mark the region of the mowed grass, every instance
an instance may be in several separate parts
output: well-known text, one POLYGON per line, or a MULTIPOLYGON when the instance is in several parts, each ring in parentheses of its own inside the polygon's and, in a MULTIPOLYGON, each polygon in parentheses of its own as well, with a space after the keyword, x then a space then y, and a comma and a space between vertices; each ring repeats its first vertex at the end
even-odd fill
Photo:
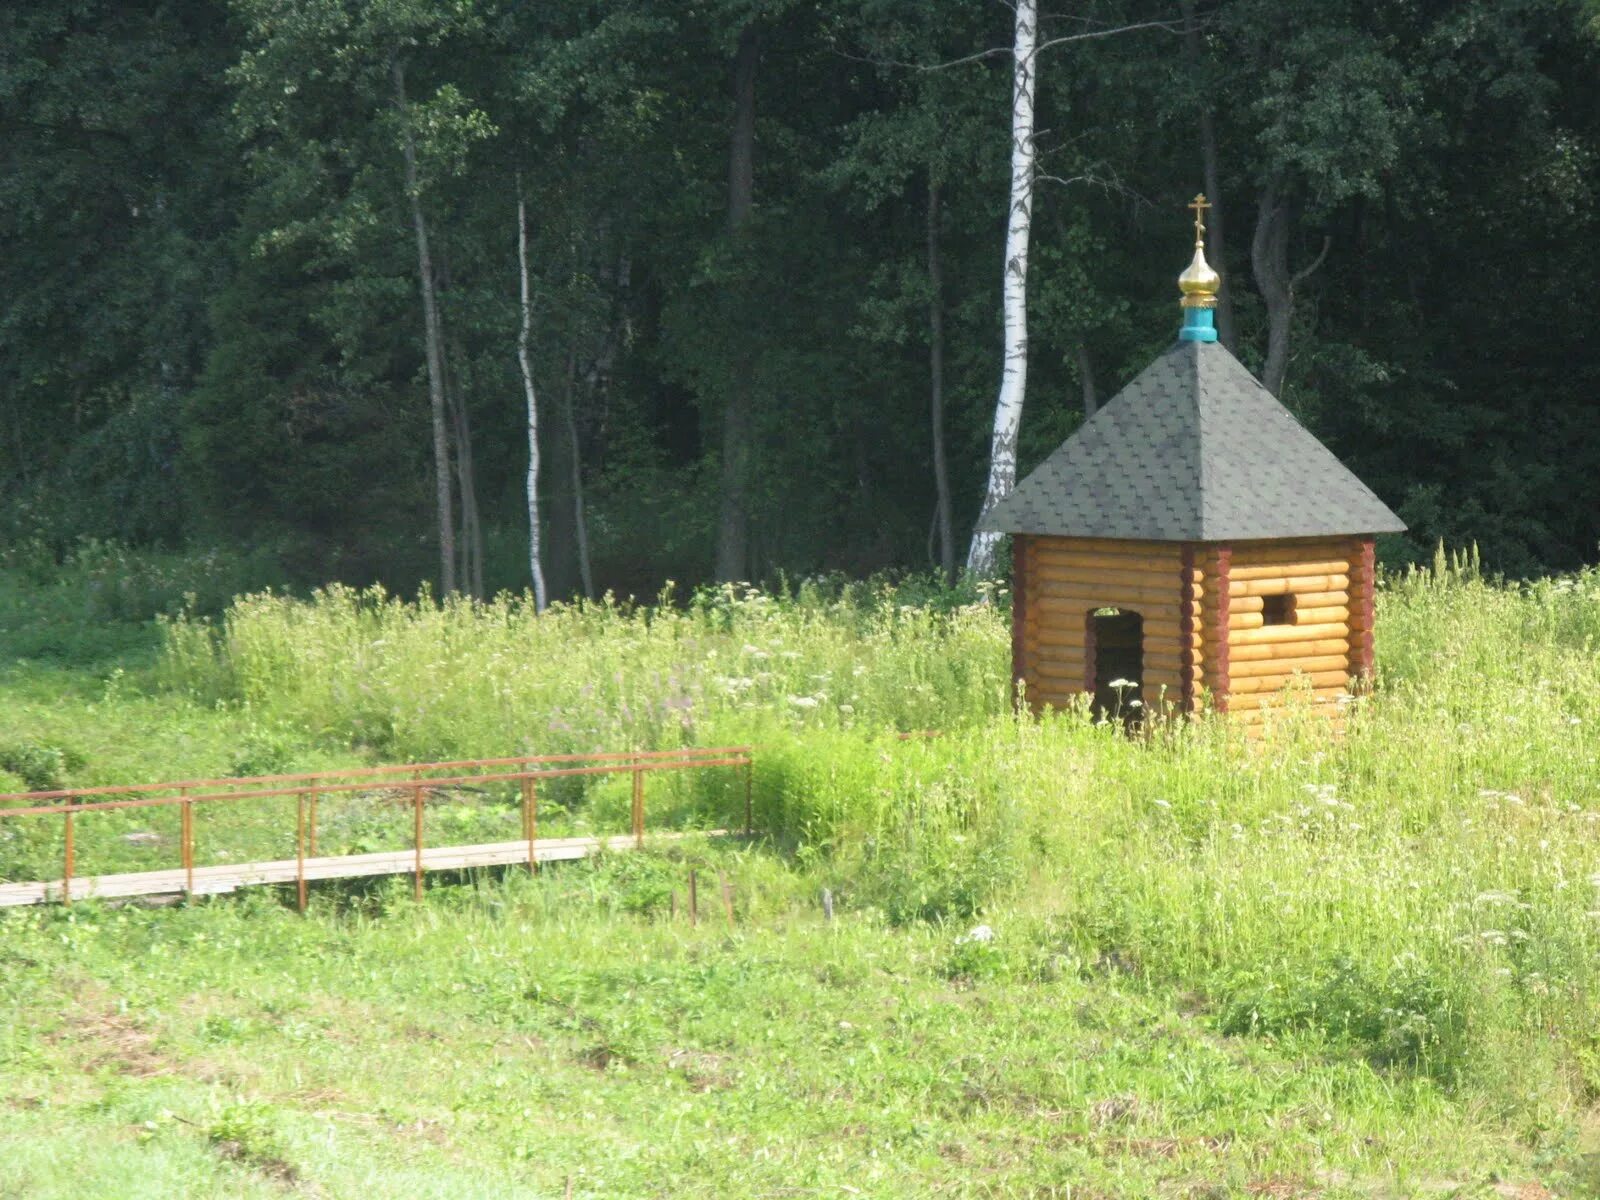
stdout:
POLYGON ((1222 1037, 1196 997, 1142 981, 1120 964, 1083 964, 1051 917, 1015 908, 995 914, 995 941, 961 943, 954 929, 924 923, 896 929, 856 912, 825 923, 784 869, 755 855, 712 858, 737 882, 738 926, 713 911, 698 927, 632 911, 643 881, 610 864, 437 892, 420 908, 396 899, 373 917, 321 909, 306 920, 259 898, 167 912, 37 913, 7 920, 1 993, 12 1017, 0 1039, 0 1190, 23 1196, 125 1197, 317 1195, 451 1197, 858 1195, 1493 1195, 1496 1178, 1532 1178, 1529 1151, 1508 1136, 1500 1117, 1410 1074, 1387 1075, 1318 1041, 1222 1037))
MULTIPOLYGON (((346 592, 243 600, 217 622, 177 619, 129 667, 13 665, 0 745, 56 751, 69 782, 328 766, 367 760, 752 741, 758 745, 756 844, 698 847, 435 886, 417 907, 405 883, 320 892, 304 920, 270 894, 156 912, 79 907, 0 916, 0 994, 15 1018, 2 1036, 0 1187, 26 1195, 251 1194, 584 1195, 1527 1196, 1600 1194, 1592 1109, 1600 1092, 1600 576, 1494 586, 1447 566, 1387 586, 1380 599, 1380 683, 1336 740, 1288 700, 1265 741, 1248 745, 1219 722, 1162 726, 1133 741, 1073 713, 1020 722, 1009 713, 1005 606, 889 588, 807 589, 787 597, 709 593, 680 608, 583 607, 536 619, 516 602, 441 608, 346 592), (691 863, 735 881, 738 921, 728 930, 711 887, 699 928, 668 916, 691 863), (182 772, 147 748, 161 738, 186 747, 182 772)), ((604 783, 561 798, 569 820, 624 825, 625 798, 604 783)), ((727 792, 661 792, 682 820, 716 823, 727 792)), ((262 827, 240 812, 238 841, 262 827)))

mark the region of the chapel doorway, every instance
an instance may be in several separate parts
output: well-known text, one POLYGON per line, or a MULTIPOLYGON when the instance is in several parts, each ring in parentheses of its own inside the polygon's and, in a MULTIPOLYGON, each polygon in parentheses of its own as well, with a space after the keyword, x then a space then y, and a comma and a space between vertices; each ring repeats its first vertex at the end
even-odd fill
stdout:
POLYGON ((1119 720, 1129 726, 1139 723, 1144 715, 1142 691, 1143 663, 1143 638, 1142 617, 1135 612, 1113 608, 1101 608, 1088 613, 1087 643, 1089 650, 1088 662, 1093 691, 1092 713, 1095 720, 1119 720))

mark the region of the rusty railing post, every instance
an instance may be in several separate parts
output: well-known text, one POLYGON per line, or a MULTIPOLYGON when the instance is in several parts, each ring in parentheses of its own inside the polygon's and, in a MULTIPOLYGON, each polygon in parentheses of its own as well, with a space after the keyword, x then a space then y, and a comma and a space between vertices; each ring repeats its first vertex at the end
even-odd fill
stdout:
POLYGON ((753 752, 747 751, 744 774, 745 833, 747 837, 753 836, 753 752))
POLYGON ((633 789, 632 802, 632 829, 636 849, 644 849, 644 810, 643 773, 640 759, 636 757, 633 759, 632 782, 633 789))
POLYGON ((308 830, 308 848, 307 852, 312 858, 317 856, 317 844, 319 785, 321 779, 314 777, 312 781, 309 797, 308 830))
POLYGON ((530 873, 536 874, 539 869, 536 851, 537 829, 537 811, 536 782, 532 776, 527 776, 522 781, 523 823, 523 831, 527 846, 528 865, 530 873))
POLYGON ((64 821, 64 867, 62 885, 62 899, 64 904, 71 906, 71 884, 75 863, 74 818, 72 808, 76 797, 68 796, 64 821))
POLYGON ((194 895, 194 855, 193 802, 187 794, 187 788, 179 788, 181 809, 180 816, 180 851, 185 877, 186 902, 192 903, 194 895))
POLYGON ((696 869, 691 869, 688 878, 688 905, 690 922, 692 927, 698 926, 698 900, 697 873, 696 869))
MULTIPOLYGON (((420 903, 423 895, 423 790, 420 778, 413 787, 414 829, 414 900, 420 903)), ((416 775, 420 777, 420 771, 416 775)))
POLYGON ((303 789, 297 792, 297 833, 296 840, 297 862, 297 911, 303 915, 307 908, 307 884, 305 872, 306 842, 307 792, 303 789))

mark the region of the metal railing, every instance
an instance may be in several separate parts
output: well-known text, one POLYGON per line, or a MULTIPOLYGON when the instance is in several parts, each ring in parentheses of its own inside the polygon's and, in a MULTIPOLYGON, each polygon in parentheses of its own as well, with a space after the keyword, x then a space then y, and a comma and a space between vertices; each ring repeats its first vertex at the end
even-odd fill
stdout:
POLYGON ((59 818, 65 822, 60 896, 70 905, 76 864, 75 822, 85 814, 104 811, 178 807, 180 811, 180 852, 185 894, 194 896, 195 809, 200 805, 281 797, 296 798, 296 869, 297 905, 303 913, 307 903, 306 858, 317 856, 319 801, 331 794, 397 790, 411 794, 414 895, 420 900, 424 886, 424 794, 441 789, 513 782, 520 788, 521 831, 530 870, 537 870, 538 781, 569 777, 632 774, 631 831, 636 847, 643 847, 645 828, 644 775, 649 772, 718 767, 743 767, 744 832, 752 833, 753 752, 750 746, 522 756, 328 770, 311 773, 185 780, 156 783, 0 794, 0 820, 59 818), (23 802, 23 807, 2 807, 8 802, 23 802))

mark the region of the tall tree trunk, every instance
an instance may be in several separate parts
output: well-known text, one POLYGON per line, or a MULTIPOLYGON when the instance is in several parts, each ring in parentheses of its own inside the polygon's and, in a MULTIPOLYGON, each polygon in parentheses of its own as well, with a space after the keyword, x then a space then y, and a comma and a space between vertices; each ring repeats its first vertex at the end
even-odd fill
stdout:
POLYGON ((570 483, 573 500, 574 531, 581 585, 585 599, 593 600, 596 596, 588 537, 580 455, 580 443, 576 421, 576 399, 577 367, 576 350, 569 348, 564 399, 564 413, 568 440, 570 483))
POLYGON ((405 185, 413 222, 417 252, 419 283, 424 319, 439 538, 441 593, 447 596, 456 591, 456 553, 449 437, 443 375, 442 327, 434 287, 433 268, 426 222, 421 204, 414 135, 410 127, 403 64, 397 52, 390 61, 395 103, 401 117, 405 185))
POLYGON ((941 242, 941 188, 930 173, 927 200, 927 264, 930 293, 929 321, 930 413, 933 467, 936 494, 936 520, 939 544, 939 562, 947 584, 955 583, 957 565, 952 520, 952 508, 945 442, 943 281, 941 242))
POLYGON ((1268 344, 1261 382, 1272 394, 1281 398, 1288 366, 1295 293, 1298 285, 1321 266, 1329 251, 1331 239, 1325 237, 1320 252, 1310 264, 1298 271, 1291 272, 1288 259, 1292 214, 1273 183, 1269 183, 1262 188, 1258 200, 1257 218, 1251 248, 1253 275, 1266 307, 1268 320, 1268 344))
MULTIPOLYGON (((994 418, 989 475, 980 516, 986 516, 1015 486, 1017 440, 1024 403, 1027 367, 1026 286, 1035 176, 1034 103, 1037 33, 1037 0, 1016 0, 1013 81, 1012 145, 1009 213, 1003 278, 1004 366, 994 418)), ((983 577, 994 574, 1000 537, 998 533, 974 530, 966 565, 972 574, 983 577)))
POLYGON ((456 479, 459 493, 459 564, 458 575, 466 592, 476 599, 483 599, 483 543, 480 510, 477 499, 470 419, 465 400, 459 388, 458 377, 451 379, 451 372, 447 371, 447 379, 452 384, 446 389, 447 403, 454 434, 456 479))
MULTIPOLYGON (((750 575, 749 534, 749 492, 752 452, 752 399, 748 370, 741 366, 735 369, 724 412, 722 447, 722 493, 715 570, 720 581, 746 580, 750 575)), ((737 46, 734 77, 734 119, 730 145, 728 195, 728 230, 738 253, 753 203, 753 164, 755 113, 755 82, 760 46, 754 26, 748 26, 741 32, 737 46)))
POLYGON ((519 178, 517 186, 518 254, 520 285, 520 322, 517 341, 517 358, 524 385, 528 446, 528 464, 525 487, 529 528, 529 561, 536 611, 542 613, 547 606, 548 600, 542 562, 542 543, 539 500, 539 472, 540 462, 537 400, 529 353, 531 326, 531 296, 528 267, 525 203, 519 178))
POLYGON ((1092 359, 1086 342, 1079 342, 1076 348, 1076 360, 1080 378, 1081 391, 1085 420, 1092 418, 1099 409, 1098 394, 1095 382, 1092 359))
POLYGON ((1191 73, 1191 88, 1188 101, 1197 113, 1205 195, 1211 205, 1206 219, 1209 259, 1222 276, 1222 284, 1218 293, 1215 320, 1219 339, 1229 351, 1237 352, 1234 317, 1226 258, 1224 200, 1221 188, 1214 108, 1211 102, 1211 89, 1198 83, 1203 68, 1202 47, 1194 0, 1179 0, 1184 23, 1184 54, 1191 73))

